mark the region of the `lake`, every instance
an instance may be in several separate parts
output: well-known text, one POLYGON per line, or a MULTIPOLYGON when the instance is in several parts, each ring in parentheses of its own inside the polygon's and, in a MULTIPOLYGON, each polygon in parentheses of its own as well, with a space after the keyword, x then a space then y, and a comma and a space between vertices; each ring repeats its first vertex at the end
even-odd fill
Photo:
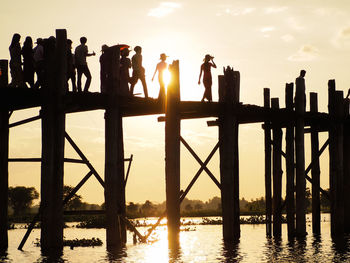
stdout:
MULTIPOLYGON (((241 238, 239 243, 235 245, 224 245, 222 241, 222 225, 198 225, 186 227, 191 231, 182 231, 180 235, 180 247, 168 249, 166 226, 160 226, 153 235, 154 243, 148 244, 133 244, 132 233, 128 232, 128 242, 123 250, 112 252, 106 252, 105 239, 105 229, 82 229, 71 227, 64 230, 65 239, 100 238, 104 244, 98 247, 76 247, 72 249, 65 247, 62 256, 51 258, 43 257, 40 252, 40 248, 33 243, 40 237, 40 229, 35 229, 30 236, 22 251, 16 250, 26 230, 22 229, 9 230, 9 248, 6 255, 1 256, 0 262, 70 262, 89 263, 98 262, 102 263, 123 262, 170 262, 174 263, 181 262, 279 262, 350 262, 350 237, 345 238, 336 242, 331 240, 329 215, 322 215, 322 234, 319 238, 312 235, 311 223, 308 215, 307 230, 309 234, 304 241, 287 242, 287 227, 284 223, 282 227, 283 234, 281 240, 277 241, 272 238, 267 238, 265 234, 265 225, 241 225, 241 238)), ((139 227, 140 232, 144 233, 147 228, 139 227)), ((194 221, 199 219, 191 219, 194 221)))

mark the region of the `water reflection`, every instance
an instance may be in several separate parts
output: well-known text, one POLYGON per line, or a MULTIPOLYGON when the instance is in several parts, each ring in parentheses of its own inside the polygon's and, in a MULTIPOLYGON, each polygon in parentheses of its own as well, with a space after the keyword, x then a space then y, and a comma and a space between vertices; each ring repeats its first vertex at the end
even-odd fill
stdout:
POLYGON ((61 250, 42 250, 41 255, 41 256, 37 261, 37 263, 57 263, 68 262, 62 257, 63 255, 63 254, 61 250))
POLYGON ((182 253, 181 248, 179 242, 169 242, 169 247, 168 251, 169 255, 169 263, 173 263, 182 262, 181 259, 182 253))
POLYGON ((223 242, 222 255, 226 263, 227 262, 239 262, 243 259, 242 258, 239 252, 240 246, 238 245, 240 245, 239 241, 235 241, 237 242, 223 242))
POLYGON ((350 250, 349 248, 350 236, 348 235, 345 236, 336 238, 332 238, 332 248, 334 252, 334 254, 332 262, 347 262, 348 258, 349 260, 350 250))
POLYGON ((106 262, 112 263, 119 262, 124 262, 124 260, 127 256, 126 248, 124 247, 118 247, 116 248, 107 248, 107 255, 106 262))
POLYGON ((8 254, 7 249, 0 249, 0 262, 3 262, 7 260, 8 258, 8 254))

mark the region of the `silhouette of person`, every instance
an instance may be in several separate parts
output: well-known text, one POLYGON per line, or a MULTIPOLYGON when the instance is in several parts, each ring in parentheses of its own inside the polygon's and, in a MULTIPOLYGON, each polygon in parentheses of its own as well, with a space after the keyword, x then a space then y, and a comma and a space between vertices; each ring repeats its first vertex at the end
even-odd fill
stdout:
POLYGON ((84 92, 88 92, 89 87, 91 83, 91 74, 88 67, 86 59, 86 57, 93 56, 95 56, 95 52, 91 53, 88 53, 88 48, 86 44, 87 40, 87 38, 85 37, 81 37, 80 40, 80 45, 76 47, 75 52, 75 63, 77 70, 78 75, 77 78, 77 86, 78 92, 82 92, 81 83, 81 78, 84 73, 86 80, 84 88, 84 92))
POLYGON ((146 85, 145 76, 145 70, 142 65, 142 57, 141 52, 142 54, 142 49, 140 46, 136 46, 133 50, 137 53, 132 57, 132 68, 133 70, 131 79, 130 94, 133 95, 134 87, 136 83, 137 83, 139 79, 141 80, 145 96, 145 98, 148 98, 147 83, 146 85))
POLYGON ((10 60, 10 71, 12 80, 10 85, 14 87, 19 87, 23 86, 23 75, 22 68, 21 53, 20 38, 21 38, 20 34, 16 33, 15 33, 12 38, 11 45, 10 43, 9 50, 11 59, 10 60))
POLYGON ((202 72, 203 74, 203 82, 205 89, 202 100, 201 101, 203 102, 205 98, 206 99, 210 102, 212 101, 212 92, 211 88, 212 86, 212 82, 211 67, 216 68, 216 65, 213 60, 214 57, 210 56, 212 55, 207 54, 206 56, 205 54, 204 62, 201 66, 200 71, 198 84, 200 84, 201 80, 202 72))
POLYGON ((156 74, 158 71, 158 80, 160 87, 158 98, 159 101, 165 101, 165 89, 164 76, 164 72, 167 68, 168 66, 169 65, 165 62, 167 57, 166 54, 162 53, 161 55, 160 53, 160 60, 161 60, 157 65, 155 71, 153 75, 152 80, 153 81, 156 74))
POLYGON ((34 86, 34 75, 35 71, 34 66, 34 61, 33 42, 31 36, 27 36, 25 40, 22 48, 23 64, 23 72, 24 82, 27 82, 30 86, 32 89, 34 86))
POLYGON ((101 51, 102 53, 99 59, 100 63, 100 73, 101 89, 101 93, 105 93, 107 92, 107 88, 108 82, 107 83, 108 77, 108 72, 110 72, 110 64, 107 58, 106 51, 109 48, 108 45, 104 44, 103 46, 102 44, 101 51))
POLYGON ((126 47, 121 50, 120 69, 120 91, 121 95, 127 96, 131 93, 129 91, 129 87, 130 77, 129 70, 131 67, 131 61, 128 57, 130 52, 130 50, 126 47))
POLYGON ((74 57, 71 50, 72 50, 72 41, 71 39, 67 39, 67 92, 68 90, 68 81, 71 80, 72 86, 72 90, 73 92, 77 92, 76 81, 76 73, 75 68, 74 57))
MULTIPOLYGON (((306 71, 305 70, 302 70, 301 69, 300 74, 296 79, 295 83, 297 84, 295 85, 302 85, 304 88, 305 90, 305 80, 304 78, 306 74, 306 71)), ((304 92, 304 111, 306 108, 306 96, 304 92)))
POLYGON ((37 89, 43 85, 44 76, 45 72, 44 63, 44 45, 43 47, 44 42, 42 38, 38 38, 36 42, 37 45, 36 46, 33 51, 34 53, 34 57, 33 55, 34 61, 34 63, 35 71, 37 75, 37 80, 34 85, 34 88, 37 89))

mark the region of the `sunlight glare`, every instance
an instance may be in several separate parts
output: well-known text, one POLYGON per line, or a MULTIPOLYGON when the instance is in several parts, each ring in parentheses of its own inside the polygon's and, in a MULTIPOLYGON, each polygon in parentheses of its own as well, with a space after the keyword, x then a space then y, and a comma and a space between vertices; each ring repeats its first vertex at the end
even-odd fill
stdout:
POLYGON ((170 84, 171 80, 171 76, 172 77, 170 72, 167 68, 166 70, 164 70, 163 74, 163 78, 165 86, 166 87, 170 84))

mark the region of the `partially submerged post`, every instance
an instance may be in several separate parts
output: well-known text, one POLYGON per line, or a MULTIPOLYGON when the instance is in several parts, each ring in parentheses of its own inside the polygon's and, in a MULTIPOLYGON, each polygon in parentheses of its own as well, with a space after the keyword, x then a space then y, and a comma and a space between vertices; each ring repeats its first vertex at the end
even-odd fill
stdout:
POLYGON ((66 57, 67 49, 66 45, 67 39, 66 30, 56 30, 56 45, 52 38, 47 44, 46 55, 46 78, 43 87, 43 103, 41 112, 42 120, 42 151, 41 184, 41 246, 44 251, 61 250, 63 247, 63 206, 62 202, 63 198, 64 143, 65 125, 65 115, 63 103, 63 96, 65 92, 66 82, 66 71, 67 61, 66 57))
POLYGON ((107 248, 113 248, 122 246, 126 241, 126 227, 123 219, 125 216, 125 198, 124 175, 124 155, 123 140, 122 115, 118 103, 119 78, 119 64, 120 50, 119 46, 113 46, 106 51, 108 63, 109 63, 111 72, 108 75, 109 77, 106 89, 106 93, 108 94, 108 104, 105 113, 105 196, 106 218, 106 234, 107 248))
MULTIPOLYGON (((290 238, 295 235, 295 200, 294 196, 295 184, 295 176, 294 153, 294 122, 288 122, 286 129, 286 136, 285 141, 286 139, 286 207, 287 221, 288 237, 290 238)), ((286 109, 293 111, 294 108, 293 103, 293 83, 286 83, 285 98, 286 109)))
MULTIPOLYGON (((319 140, 317 128, 316 124, 311 124, 311 156, 312 166, 311 170, 312 180, 312 228, 314 234, 320 234, 320 223, 321 219, 320 214, 320 174, 319 151, 319 140)), ((317 93, 310 93, 310 112, 316 113, 318 112, 318 108, 317 93)))
POLYGON ((172 80, 167 89, 166 121, 165 122, 165 162, 166 184, 166 202, 168 233, 169 242, 172 244, 179 242, 180 222, 180 112, 179 108, 180 98, 179 64, 178 60, 172 63, 169 68, 172 75, 172 80))
POLYGON ((345 224, 344 229, 345 233, 349 234, 350 232, 350 129, 349 116, 350 118, 349 111, 349 99, 346 99, 344 105, 344 114, 345 112, 344 120, 345 118, 344 127, 344 142, 343 153, 344 157, 343 161, 344 169, 344 222, 345 224))
MULTIPOLYGON (((281 237, 282 211, 282 162, 281 158, 282 146, 282 130, 279 126, 279 123, 272 123, 273 141, 273 208, 274 206, 273 213, 273 237, 281 237)), ((279 98, 271 98, 271 109, 279 109, 279 98)))
POLYGON ((330 181, 331 205, 331 233, 332 237, 338 237, 344 234, 344 192, 343 166, 343 123, 342 125, 344 111, 343 102, 343 92, 335 90, 335 80, 330 80, 328 84, 329 92, 329 112, 330 116, 333 121, 330 128, 329 133, 330 145, 329 143, 330 181))
MULTIPOLYGON (((7 231, 8 223, 8 163, 9 141, 9 113, 7 109, 0 109, 0 251, 7 249, 8 245, 8 235, 7 231)), ((7 87, 8 83, 8 60, 0 60, 0 89, 7 87)))
POLYGON ((228 67, 225 71, 223 76, 219 76, 219 132, 220 154, 220 165, 221 187, 222 210, 223 222, 223 235, 224 241, 236 241, 240 238, 239 205, 239 184, 238 139, 238 121, 236 116, 234 113, 234 109, 239 107, 239 85, 240 77, 239 72, 228 67))
MULTIPOLYGON (((265 190, 266 212, 266 234, 267 236, 271 236, 271 232, 272 226, 271 228, 272 216, 272 209, 271 176, 271 133, 270 122, 266 121, 264 123, 264 136, 265 158, 265 190)), ((269 110, 270 106, 270 89, 266 88, 264 88, 264 108, 269 110)))
POLYGON ((296 167, 296 234, 298 237, 302 237, 306 235, 306 208, 305 193, 306 189, 305 168, 304 136, 304 116, 306 103, 305 92, 305 81, 303 77, 298 77, 296 80, 296 87, 295 106, 297 117, 296 116, 295 137, 295 145, 296 167))

